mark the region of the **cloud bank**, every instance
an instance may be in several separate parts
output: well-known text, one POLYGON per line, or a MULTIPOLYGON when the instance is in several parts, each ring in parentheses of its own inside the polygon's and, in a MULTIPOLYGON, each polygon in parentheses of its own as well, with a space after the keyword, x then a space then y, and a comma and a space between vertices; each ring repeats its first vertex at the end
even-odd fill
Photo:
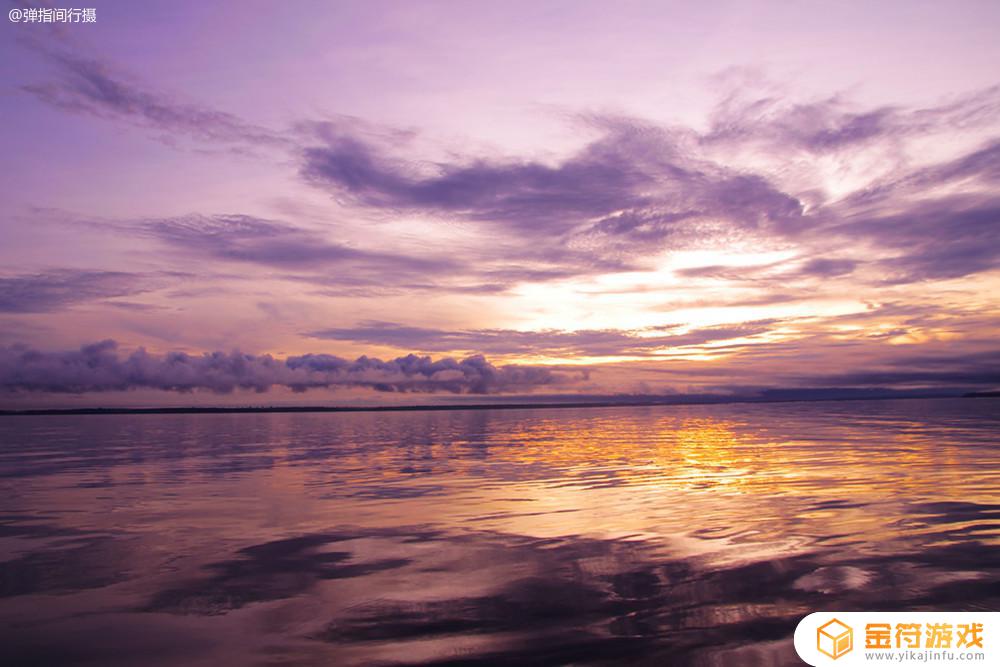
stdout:
POLYGON ((353 361, 326 354, 308 354, 280 360, 268 355, 216 352, 193 356, 179 351, 156 356, 141 348, 124 357, 120 355, 116 341, 106 340, 72 351, 46 352, 19 345, 0 348, 0 392, 80 393, 153 389, 177 392, 203 390, 223 394, 239 389, 265 392, 274 387, 286 387, 298 392, 316 388, 361 387, 383 392, 482 394, 522 391, 579 380, 586 372, 569 372, 543 367, 521 366, 495 366, 479 355, 460 360, 411 355, 386 361, 363 356, 353 361))

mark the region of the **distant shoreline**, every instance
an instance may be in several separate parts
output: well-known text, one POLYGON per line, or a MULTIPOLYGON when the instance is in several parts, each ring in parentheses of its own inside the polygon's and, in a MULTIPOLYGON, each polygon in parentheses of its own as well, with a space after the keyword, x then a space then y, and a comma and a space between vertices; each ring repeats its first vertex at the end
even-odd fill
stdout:
POLYGON ((0 410, 0 417, 11 416, 63 416, 86 415, 201 414, 296 413, 400 412, 482 410, 567 409, 629 407, 659 407, 701 405, 856 401, 958 398, 1000 398, 1000 392, 970 392, 963 394, 937 394, 886 396, 856 396, 813 398, 707 397, 677 398, 670 400, 579 401, 574 402, 451 404, 436 405, 432 404, 381 406, 311 406, 207 407, 83 408, 0 410))

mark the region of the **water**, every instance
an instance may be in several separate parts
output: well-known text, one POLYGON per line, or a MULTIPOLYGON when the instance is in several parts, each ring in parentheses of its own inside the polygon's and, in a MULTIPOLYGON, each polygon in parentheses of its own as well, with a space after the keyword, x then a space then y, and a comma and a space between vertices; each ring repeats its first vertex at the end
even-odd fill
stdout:
POLYGON ((0 417, 0 639, 6 664, 180 665, 563 664, 796 665, 790 637, 798 618, 814 610, 1000 609, 1000 402, 994 398, 716 406, 392 413, 0 417))

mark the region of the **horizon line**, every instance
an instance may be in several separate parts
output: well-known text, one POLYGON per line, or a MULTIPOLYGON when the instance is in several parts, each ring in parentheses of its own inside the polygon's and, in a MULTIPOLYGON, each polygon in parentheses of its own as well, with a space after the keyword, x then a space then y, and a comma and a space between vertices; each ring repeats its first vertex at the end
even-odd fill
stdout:
POLYGON ((839 402, 847 401, 900 400, 954 398, 999 398, 998 390, 977 392, 860 396, 778 398, 756 397, 700 397, 646 400, 549 402, 545 403, 508 403, 436 404, 345 406, 176 406, 135 408, 117 407, 53 408, 14 410, 0 409, 0 417, 25 416, 121 415, 126 414, 211 414, 389 412, 484 410, 549 409, 557 408, 566 409, 624 407, 658 407, 758 403, 839 402))

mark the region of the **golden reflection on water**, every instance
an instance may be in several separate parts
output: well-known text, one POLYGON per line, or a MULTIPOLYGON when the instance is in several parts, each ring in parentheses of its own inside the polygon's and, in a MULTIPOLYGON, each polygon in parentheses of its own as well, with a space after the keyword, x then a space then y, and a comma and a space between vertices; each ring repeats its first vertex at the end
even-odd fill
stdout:
MULTIPOLYGON (((329 435, 329 458, 298 460, 295 455, 302 445, 283 433, 284 450, 274 461, 262 493, 278 508, 296 507, 300 515, 322 521, 350 514, 369 525, 430 524, 452 528, 474 528, 545 537, 574 535, 659 540, 673 550, 713 555, 725 561, 812 549, 819 539, 824 545, 858 543, 861 549, 875 550, 902 541, 917 544, 940 530, 913 506, 928 501, 989 503, 997 501, 998 467, 969 457, 975 451, 959 430, 919 428, 919 422, 851 420, 847 414, 816 421, 753 420, 749 408, 738 418, 717 417, 696 409, 553 411, 546 413, 464 413, 426 416, 409 425, 399 415, 364 416, 352 425, 368 438, 380 429, 397 437, 374 446, 339 448, 360 436, 349 429, 329 435)), ((961 529, 979 520, 975 515, 968 522, 949 521, 949 530, 961 529)), ((997 531, 984 531, 976 539, 996 543, 997 531)))
MULTIPOLYGON (((989 504, 997 501, 998 474, 995 449, 978 448, 967 438, 984 435, 898 417, 874 421, 845 414, 797 417, 792 408, 713 406, 709 408, 663 408, 368 415, 261 415, 249 424, 231 418, 188 418, 162 433, 151 427, 118 435, 123 438, 169 438, 161 446, 180 450, 184 457, 154 452, 138 458, 119 448, 110 455, 113 465, 74 468, 61 475, 33 479, 44 486, 35 501, 56 509, 83 492, 70 481, 116 489, 95 501, 98 506, 112 502, 169 508, 204 502, 204 482, 225 485, 229 492, 212 494, 224 517, 237 499, 263 499, 273 520, 314 526, 347 515, 375 525, 423 524, 495 530, 537 536, 579 535, 654 538, 697 551, 801 549, 822 538, 826 541, 859 541, 876 550, 880 542, 917 538, 937 529, 910 506, 930 500, 989 504), (148 488, 159 485, 172 490, 168 497, 149 497, 148 488), (236 429, 219 447, 205 446, 227 429, 236 429)), ((986 531, 977 537, 995 543, 997 533, 986 531)))
MULTIPOLYGON (((516 650, 536 639, 534 623, 557 623, 548 631, 650 641, 642 650, 701 651, 698 664, 725 664, 748 646, 762 655, 789 655, 790 645, 759 642, 754 619, 776 619, 794 628, 794 618, 845 595, 856 604, 892 599, 901 605, 969 600, 989 579, 1000 532, 1000 452, 995 402, 911 402, 449 412, 393 414, 195 415, 0 421, 0 438, 12 445, 0 451, 0 491, 7 500, 0 541, 0 622, 10 618, 37 629, 43 645, 50 637, 87 635, 72 619, 92 619, 112 637, 124 623, 137 636, 179 628, 177 618, 196 617, 183 631, 248 662, 280 645, 290 661, 347 664, 448 658, 457 644, 476 655, 516 650), (719 642, 703 652, 708 631, 719 642)), ((566 661, 588 651, 563 638, 566 661)))

